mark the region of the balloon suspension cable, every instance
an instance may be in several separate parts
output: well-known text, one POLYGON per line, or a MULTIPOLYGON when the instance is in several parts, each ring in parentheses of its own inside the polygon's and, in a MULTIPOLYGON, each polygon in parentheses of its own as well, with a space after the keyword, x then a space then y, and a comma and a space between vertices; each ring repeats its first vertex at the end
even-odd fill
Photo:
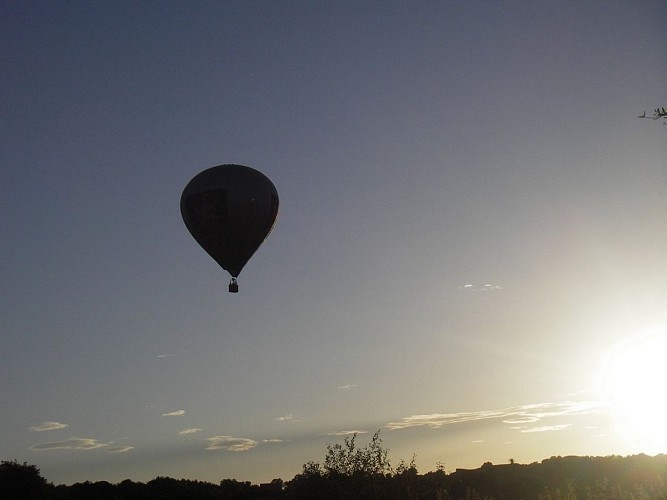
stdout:
POLYGON ((235 277, 232 277, 229 284, 229 292, 232 293, 238 293, 239 290, 237 280, 235 277))

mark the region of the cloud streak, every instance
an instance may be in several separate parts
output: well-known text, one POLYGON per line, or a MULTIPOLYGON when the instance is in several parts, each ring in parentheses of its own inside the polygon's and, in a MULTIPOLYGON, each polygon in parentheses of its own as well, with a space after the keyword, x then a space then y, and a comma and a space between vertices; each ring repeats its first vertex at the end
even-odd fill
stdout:
POLYGON ((196 433, 202 431, 202 429, 200 428, 188 428, 179 432, 179 435, 187 435, 196 433))
POLYGON ((112 453, 124 453, 130 451, 134 449, 134 447, 130 446, 110 446, 105 448, 105 451, 112 453))
POLYGON ((291 421, 295 421, 295 419, 294 415, 290 414, 274 418, 275 421, 284 422, 291 421))
POLYGON ((220 450, 238 452, 247 451, 259 445, 259 443, 254 440, 246 438, 240 438, 221 435, 223 436, 216 436, 208 438, 209 444, 206 449, 209 450, 220 450))
POLYGON ((262 444, 279 443, 283 440, 275 439, 270 439, 258 441, 252 439, 221 435, 208 438, 209 444, 205 449, 214 451, 219 450, 237 452, 243 452, 254 448, 262 444))
POLYGON ((467 292, 487 292, 500 291, 503 287, 497 284, 487 283, 483 285, 479 285, 468 283, 458 288, 467 292))
POLYGON ((65 440, 43 443, 35 445, 30 448, 35 451, 58 450, 91 450, 108 446, 104 443, 101 443, 95 439, 73 437, 65 440))
MULTIPOLYGON (((400 422, 391 422, 385 425, 388 430, 396 430, 425 426, 435 429, 448 425, 487 420, 501 420, 505 423, 515 425, 517 430, 523 429, 522 424, 535 423, 547 418, 587 414, 597 411, 600 407, 600 403, 589 401, 581 402, 539 403, 519 406, 496 410, 488 410, 472 412, 424 414, 405 417, 400 422)), ((550 428, 534 427, 534 429, 555 430, 553 426, 545 426, 550 428)), ((534 430, 528 432, 539 432, 534 430)))
POLYGON ((357 434, 364 434, 368 432, 364 430, 345 430, 343 431, 337 431, 324 434, 324 435, 331 436, 345 436, 357 434))
POLYGON ((562 430, 570 426, 572 424, 558 424, 560 425, 555 425, 535 427, 520 430, 520 432, 525 433, 545 432, 562 430))
POLYGON ((357 387, 357 384, 346 384, 337 387, 337 390, 348 390, 357 387))
POLYGON ((185 410, 176 410, 170 412, 164 413, 160 416, 165 417, 182 416, 185 414, 185 410))
POLYGON ((46 431, 62 429, 68 427, 69 425, 64 423, 48 421, 49 422, 43 422, 40 424, 27 429, 33 432, 42 432, 46 431))

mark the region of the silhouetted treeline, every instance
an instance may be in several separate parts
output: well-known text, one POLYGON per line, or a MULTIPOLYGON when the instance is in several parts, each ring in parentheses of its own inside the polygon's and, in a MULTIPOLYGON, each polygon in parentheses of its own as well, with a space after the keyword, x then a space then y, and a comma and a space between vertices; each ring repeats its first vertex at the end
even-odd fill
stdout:
POLYGON ((226 478, 218 484, 200 481, 159 477, 146 483, 125 480, 117 484, 101 481, 54 486, 42 477, 36 466, 14 461, 0 463, 0 497, 4 500, 210 500, 216 499, 233 500, 460 500, 637 500, 657 499, 667 500, 667 454, 650 457, 645 455, 598 457, 556 457, 526 465, 513 463, 500 465, 486 463, 477 469, 466 470, 460 469, 447 474, 441 466, 437 471, 419 475, 413 459, 408 465, 403 462, 393 469, 387 459, 387 454, 377 434, 366 448, 356 448, 354 438, 346 438, 344 445, 329 445, 323 465, 313 462, 305 464, 301 473, 288 482, 276 479, 270 483, 258 485, 226 478))

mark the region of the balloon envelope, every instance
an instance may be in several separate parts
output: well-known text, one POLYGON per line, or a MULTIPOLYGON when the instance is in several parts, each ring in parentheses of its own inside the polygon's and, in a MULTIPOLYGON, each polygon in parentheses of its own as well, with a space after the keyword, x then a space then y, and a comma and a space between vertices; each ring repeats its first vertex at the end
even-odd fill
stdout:
POLYGON ((254 169, 241 165, 227 164, 210 168, 196 175, 187 185, 182 194, 180 204, 181 213, 186 226, 195 239, 218 264, 236 278, 243 268, 271 231, 277 218, 279 202, 277 191, 273 184, 265 175, 254 169))

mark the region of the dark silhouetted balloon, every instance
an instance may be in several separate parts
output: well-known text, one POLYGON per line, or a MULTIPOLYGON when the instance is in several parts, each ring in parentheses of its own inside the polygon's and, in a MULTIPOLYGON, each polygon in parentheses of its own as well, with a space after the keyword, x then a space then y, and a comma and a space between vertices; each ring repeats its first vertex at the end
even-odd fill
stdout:
POLYGON ((249 167, 227 163, 207 169, 195 176, 187 185, 182 194, 180 204, 181 213, 186 226, 194 238, 219 265, 230 273, 232 277, 229 288, 230 293, 239 291, 236 279, 243 268, 272 230, 278 214, 279 200, 276 188, 266 176, 258 171, 249 167))

